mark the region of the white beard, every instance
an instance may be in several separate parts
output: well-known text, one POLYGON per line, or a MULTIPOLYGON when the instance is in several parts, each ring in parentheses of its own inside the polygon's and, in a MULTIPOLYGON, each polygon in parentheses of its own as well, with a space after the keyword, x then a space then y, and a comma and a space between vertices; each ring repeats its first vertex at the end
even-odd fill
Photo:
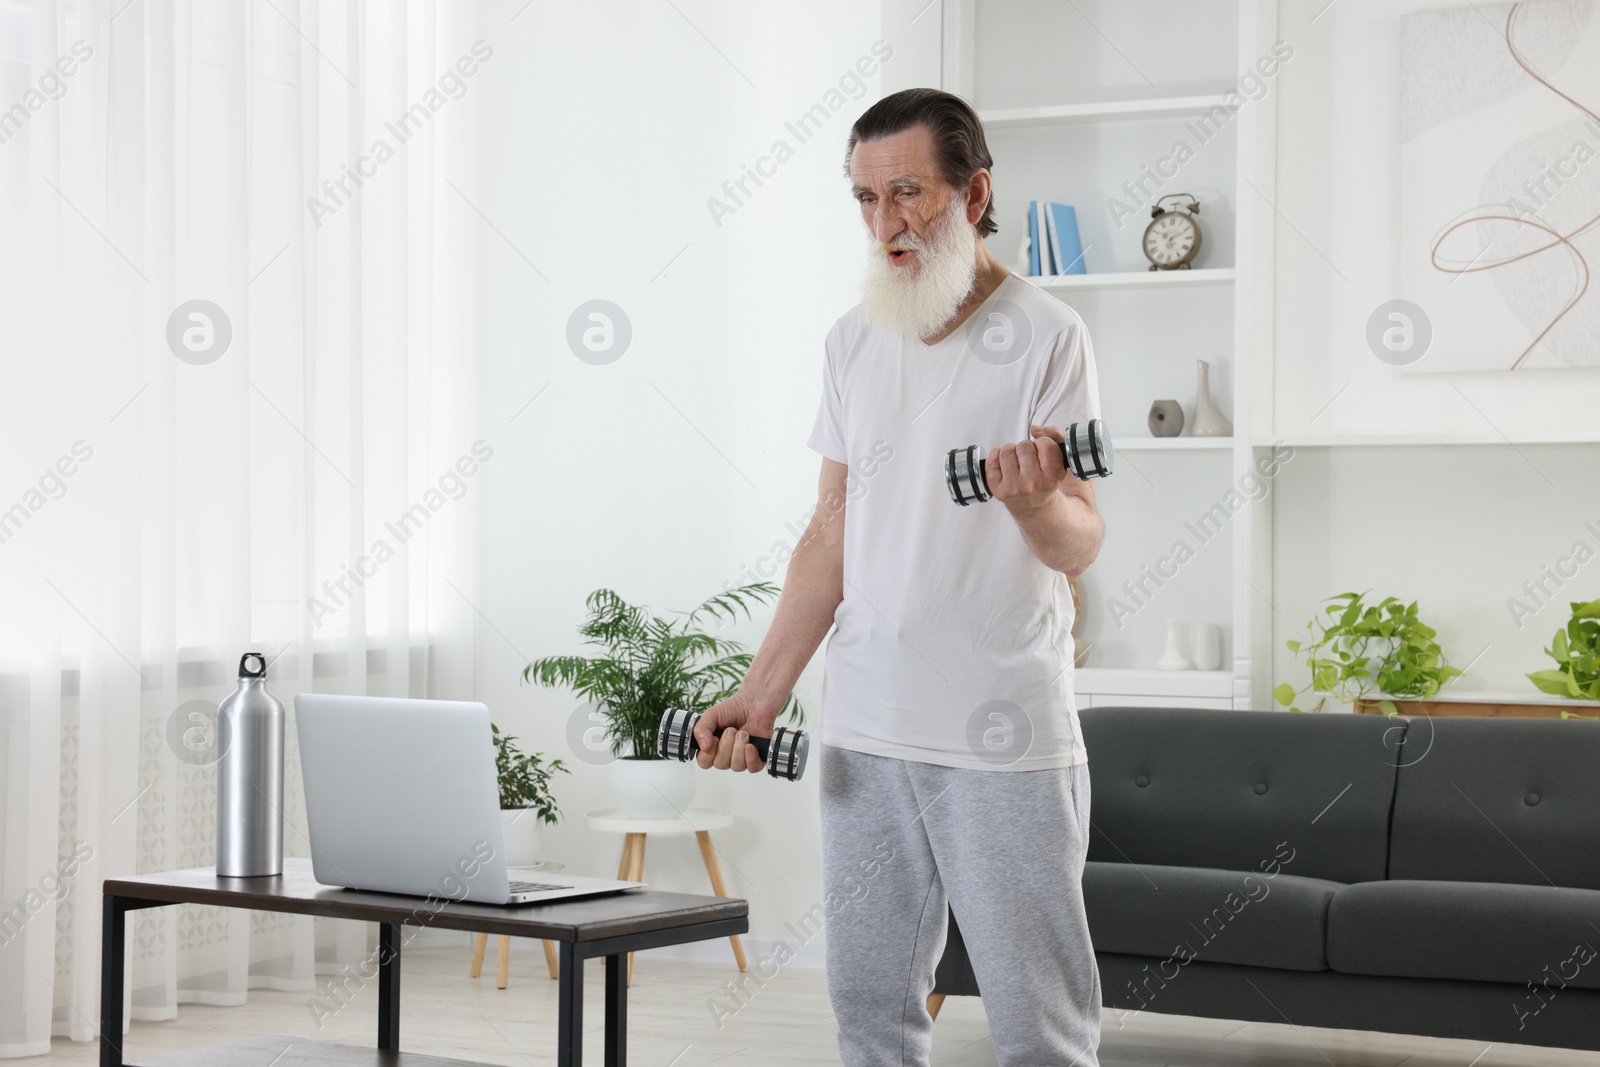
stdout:
POLYGON ((924 240, 909 232, 886 243, 869 238, 869 252, 863 280, 862 312, 870 326, 916 340, 935 334, 953 318, 963 301, 972 293, 977 275, 977 229, 966 220, 966 200, 957 196, 924 240), (920 269, 894 265, 887 255, 889 249, 905 248, 915 252, 920 269))

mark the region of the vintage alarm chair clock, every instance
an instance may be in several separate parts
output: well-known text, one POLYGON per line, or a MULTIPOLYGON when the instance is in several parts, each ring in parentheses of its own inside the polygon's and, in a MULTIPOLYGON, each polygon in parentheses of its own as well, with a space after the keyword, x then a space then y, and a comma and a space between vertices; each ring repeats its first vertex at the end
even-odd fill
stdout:
POLYGON ((1192 194, 1171 194, 1160 198, 1152 208, 1152 220, 1143 234, 1142 248, 1151 265, 1149 270, 1189 269, 1200 248, 1202 237, 1197 218, 1201 206, 1192 194), (1168 200, 1180 200, 1186 198, 1190 203, 1168 208, 1162 205, 1168 200))

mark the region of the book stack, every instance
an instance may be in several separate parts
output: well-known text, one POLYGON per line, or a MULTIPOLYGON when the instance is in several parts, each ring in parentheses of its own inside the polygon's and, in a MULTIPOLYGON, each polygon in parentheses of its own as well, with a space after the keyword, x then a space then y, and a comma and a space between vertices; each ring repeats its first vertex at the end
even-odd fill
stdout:
POLYGON ((1028 221, 1030 273, 1036 276, 1086 274, 1083 251, 1074 208, 1070 206, 1031 200, 1028 207, 1028 221))

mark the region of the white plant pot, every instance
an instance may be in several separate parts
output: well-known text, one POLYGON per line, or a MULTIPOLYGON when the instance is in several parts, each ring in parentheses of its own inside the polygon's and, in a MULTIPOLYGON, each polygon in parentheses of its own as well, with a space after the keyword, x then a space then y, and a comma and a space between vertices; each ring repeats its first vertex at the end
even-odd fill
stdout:
POLYGON ((1154 665, 1161 670, 1185 670, 1190 668, 1190 664, 1184 652, 1184 624, 1177 620, 1166 620, 1167 641, 1165 649, 1154 665))
POLYGON ((526 808, 501 809, 503 843, 507 867, 525 867, 538 863, 542 837, 542 822, 536 809, 526 808))
POLYGON ((1190 637, 1189 656, 1193 670, 1212 671, 1220 669, 1222 656, 1221 632, 1218 624, 1203 622, 1190 623, 1190 637))
POLYGON ((698 781, 696 765, 672 760, 622 758, 611 763, 611 779, 613 798, 626 817, 633 819, 677 819, 691 805, 698 781))

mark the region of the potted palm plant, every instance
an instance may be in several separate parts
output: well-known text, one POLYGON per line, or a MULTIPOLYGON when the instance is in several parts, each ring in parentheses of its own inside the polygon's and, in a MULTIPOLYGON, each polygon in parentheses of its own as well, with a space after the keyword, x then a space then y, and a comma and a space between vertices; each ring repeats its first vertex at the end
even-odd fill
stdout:
POLYGON ((559 809, 550 791, 550 781, 555 773, 571 773, 559 758, 546 763, 540 753, 522 753, 515 743, 516 738, 502 733, 496 725, 491 724, 496 754, 496 766, 506 862, 509 867, 527 867, 537 862, 541 841, 541 823, 555 824, 559 818, 559 809))
MULTIPOLYGON (((523 681, 543 686, 569 688, 596 705, 605 721, 605 736, 616 759, 612 765, 613 798, 628 817, 642 819, 675 819, 690 805, 697 781, 692 765, 659 759, 656 748, 660 720, 670 708, 703 711, 734 693, 748 669, 753 655, 738 642, 703 632, 702 625, 713 620, 749 617, 751 604, 767 604, 780 593, 776 584, 759 582, 730 589, 671 619, 653 615, 646 607, 629 603, 611 589, 596 589, 586 600, 587 615, 578 628, 584 643, 601 650, 596 656, 550 656, 528 663, 523 672, 523 681)), ((803 710, 792 694, 782 711, 798 724, 804 721, 803 710)))

